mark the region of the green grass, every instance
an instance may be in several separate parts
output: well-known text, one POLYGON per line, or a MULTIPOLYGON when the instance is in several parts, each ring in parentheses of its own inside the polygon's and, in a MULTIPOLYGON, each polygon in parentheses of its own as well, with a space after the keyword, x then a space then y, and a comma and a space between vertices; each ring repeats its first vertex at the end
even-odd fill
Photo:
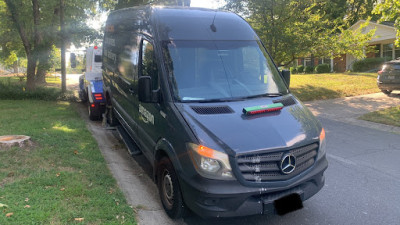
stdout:
POLYGON ((359 118, 364 120, 378 123, 400 127, 400 106, 395 106, 397 107, 393 107, 386 109, 365 114, 359 118))
POLYGON ((330 73, 328 74, 304 74, 300 75, 294 74, 291 77, 291 90, 297 97, 303 101, 319 100, 346 97, 380 92, 376 83, 377 73, 330 73))
POLYGON ((35 146, 23 149, 15 148, 6 150, 0 148, 0 203, 9 206, 0 208, 0 224, 75 224, 75 218, 84 218, 82 224, 134 224, 135 220, 133 210, 127 203, 108 169, 96 142, 77 113, 73 104, 66 102, 60 102, 29 100, 0 100, 0 135, 27 135, 32 137, 35 146), (7 217, 7 213, 13 213, 12 217, 7 217))
POLYGON ((61 93, 60 83, 60 79, 56 77, 47 77, 46 81, 49 84, 45 87, 37 87, 36 90, 30 92, 26 91, 26 81, 22 77, 14 76, 12 77, 0 77, 0 100, 21 100, 26 99, 45 100, 49 101, 62 100, 66 100, 75 101, 76 97, 72 91, 65 93, 66 94, 61 93))

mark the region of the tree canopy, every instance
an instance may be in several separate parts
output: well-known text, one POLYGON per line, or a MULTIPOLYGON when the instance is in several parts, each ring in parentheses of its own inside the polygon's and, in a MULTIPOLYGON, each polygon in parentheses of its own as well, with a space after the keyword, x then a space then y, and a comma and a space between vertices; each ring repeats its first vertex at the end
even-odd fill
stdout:
MULTIPOLYGON (((60 4, 60 0, 0 0, 0 19, 0 46, 4 46, 2 53, 6 59, 14 55, 20 54, 22 48, 28 61, 27 72, 27 89, 34 89, 37 84, 45 83, 45 75, 51 66, 50 57, 54 46, 60 46, 60 21, 59 16, 60 4)), ((100 6, 111 7, 113 0, 88 0, 84 1, 72 0, 65 3, 65 15, 67 40, 79 46, 83 42, 87 42, 100 36, 91 28, 86 24, 86 20, 98 10, 100 6)))
POLYGON ((396 45, 400 47, 400 0, 384 0, 386 1, 381 1, 375 7, 373 12, 378 15, 381 15, 380 21, 393 21, 395 22, 395 26, 397 30, 397 34, 396 45))
POLYGON ((373 31, 363 35, 360 29, 354 32, 346 29, 351 25, 360 19, 367 19, 371 15, 372 5, 377 0, 335 0, 331 1, 313 0, 228 0, 225 9, 239 13, 251 24, 262 40, 268 50, 278 65, 287 65, 296 58, 311 55, 319 57, 331 57, 346 53, 351 53, 357 57, 364 55, 362 47, 367 45, 368 40, 372 37, 373 31))
MULTIPOLYGON (((400 0, 394 0, 379 1, 375 0, 237 0, 227 0, 224 9, 236 12, 243 16, 253 27, 278 65, 287 65, 296 58, 312 55, 316 57, 330 57, 348 53, 352 54, 359 58, 365 54, 364 48, 375 31, 371 31, 367 34, 362 34, 362 28, 355 31, 346 29, 360 19, 371 19, 391 20, 396 22, 396 26, 400 29, 400 0)), ((27 57, 27 65, 28 89, 34 89, 35 85, 45 82, 44 76, 52 65, 51 54, 54 53, 54 48, 60 46, 60 22, 59 18, 60 0, 0 0, 0 60, 7 65, 12 65, 18 57, 27 57)), ((74 43, 77 47, 82 43, 91 41, 101 37, 99 33, 87 25, 87 19, 95 15, 102 10, 118 9, 146 4, 190 6, 190 0, 118 0, 88 0, 84 1, 74 0, 67 0, 65 4, 66 38, 68 43, 74 43)))

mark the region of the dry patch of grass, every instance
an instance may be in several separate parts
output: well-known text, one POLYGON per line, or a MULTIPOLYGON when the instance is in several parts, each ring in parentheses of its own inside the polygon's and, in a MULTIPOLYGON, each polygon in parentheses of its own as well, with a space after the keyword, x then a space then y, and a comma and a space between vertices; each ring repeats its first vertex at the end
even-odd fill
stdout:
POLYGON ((358 119, 360 119, 373 122, 378 123, 400 127, 400 106, 395 106, 397 107, 393 107, 386 109, 365 114, 358 119))
POLYGON ((376 83, 377 74, 373 73, 330 73, 328 74, 312 74, 292 75, 291 82, 291 90, 300 100, 305 101, 329 99, 347 97, 380 92, 376 83))

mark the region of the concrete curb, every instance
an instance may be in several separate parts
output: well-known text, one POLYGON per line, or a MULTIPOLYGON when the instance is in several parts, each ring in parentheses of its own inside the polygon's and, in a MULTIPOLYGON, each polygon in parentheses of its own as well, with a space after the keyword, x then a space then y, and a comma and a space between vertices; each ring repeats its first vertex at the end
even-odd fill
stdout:
POLYGON ((108 129, 102 126, 101 122, 93 122, 89 121, 86 107, 82 104, 77 103, 76 106, 78 112, 85 121, 87 125, 88 129, 96 140, 99 148, 106 162, 109 169, 116 180, 120 188, 124 194, 128 204, 132 206, 133 210, 136 214, 136 220, 138 225, 157 225, 161 224, 166 225, 181 225, 186 224, 181 220, 172 220, 168 217, 163 208, 160 201, 157 187, 149 175, 149 171, 145 171, 143 168, 147 169, 145 165, 149 163, 144 156, 139 156, 132 158, 129 154, 124 144, 116 130, 108 129))

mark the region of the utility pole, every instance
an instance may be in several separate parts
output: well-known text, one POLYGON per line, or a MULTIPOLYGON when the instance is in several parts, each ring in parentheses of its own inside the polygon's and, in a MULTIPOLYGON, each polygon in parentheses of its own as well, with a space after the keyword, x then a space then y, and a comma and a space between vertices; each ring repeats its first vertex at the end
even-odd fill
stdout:
POLYGON ((62 93, 65 93, 66 91, 66 53, 65 34, 64 13, 64 9, 65 5, 64 4, 64 0, 60 0, 60 20, 61 46, 61 71, 62 93))

